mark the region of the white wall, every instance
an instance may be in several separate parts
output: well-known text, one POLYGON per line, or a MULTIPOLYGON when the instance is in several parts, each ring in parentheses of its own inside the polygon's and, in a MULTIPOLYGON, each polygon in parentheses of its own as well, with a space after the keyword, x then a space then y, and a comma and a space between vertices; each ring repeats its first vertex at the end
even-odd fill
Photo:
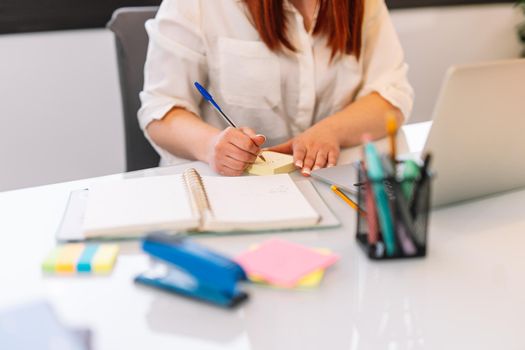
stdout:
POLYGON ((410 122, 422 121, 431 119, 434 105, 444 75, 448 67, 454 64, 459 64, 519 57, 521 49, 516 33, 516 26, 523 18, 520 12, 510 4, 466 6, 399 10, 393 11, 392 18, 405 51, 406 58, 410 66, 409 77, 414 87, 416 95, 414 109, 410 122))
MULTIPOLYGON (((101 30, 88 30, 0 36, 0 191, 4 190, 120 172, 124 170, 124 150, 119 89, 113 39, 110 31, 101 30)), ((416 101, 412 122, 429 119, 446 68, 452 64, 515 57, 519 55, 520 47, 516 39, 515 25, 522 18, 511 4, 480 6, 395 10, 392 15, 411 67, 410 78, 416 90, 416 101)))
POLYGON ((109 32, 101 29, 0 36, 0 190, 24 187, 120 172, 124 170, 124 148, 120 98, 113 38, 109 32))

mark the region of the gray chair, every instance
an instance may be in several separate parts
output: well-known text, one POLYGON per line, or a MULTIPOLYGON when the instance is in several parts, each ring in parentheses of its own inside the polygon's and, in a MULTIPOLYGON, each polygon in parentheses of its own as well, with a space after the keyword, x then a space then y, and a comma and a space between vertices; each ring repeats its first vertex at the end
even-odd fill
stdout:
POLYGON ((144 26, 145 21, 155 16, 159 7, 125 7, 115 10, 107 26, 115 35, 123 111, 125 136, 126 162, 126 170, 130 171, 158 166, 159 157, 147 140, 139 126, 137 112, 140 107, 139 93, 143 87, 143 70, 147 51, 148 39, 144 26))

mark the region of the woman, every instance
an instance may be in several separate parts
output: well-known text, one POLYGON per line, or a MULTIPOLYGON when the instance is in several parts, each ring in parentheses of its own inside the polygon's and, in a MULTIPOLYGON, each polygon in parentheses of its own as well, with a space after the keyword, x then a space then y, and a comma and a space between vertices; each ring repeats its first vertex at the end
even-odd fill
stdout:
POLYGON ((205 161, 218 173, 231 176, 240 175, 247 166, 255 160, 263 145, 271 150, 293 154, 295 164, 306 175, 316 169, 337 164, 340 148, 358 144, 363 133, 370 133, 376 139, 385 135, 385 113, 394 110, 400 123, 408 116, 412 107, 413 93, 406 76, 407 68, 399 41, 390 20, 384 0, 164 0, 155 19, 146 24, 150 42, 145 68, 145 79, 138 119, 147 137, 161 156, 161 165, 172 164, 183 158, 205 161), (246 126, 239 129, 228 128, 209 104, 204 102, 193 84, 196 80, 207 87, 223 110, 239 125, 246 126))

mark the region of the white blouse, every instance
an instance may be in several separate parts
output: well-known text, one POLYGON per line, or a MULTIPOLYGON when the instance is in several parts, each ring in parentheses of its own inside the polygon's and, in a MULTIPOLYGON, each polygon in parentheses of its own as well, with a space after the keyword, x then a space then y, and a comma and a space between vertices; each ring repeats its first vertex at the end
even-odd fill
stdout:
MULTIPOLYGON (((302 16, 288 0, 283 0, 288 23, 288 37, 298 52, 274 53, 268 49, 251 22, 242 0, 164 0, 155 19, 147 21, 146 27, 150 40, 144 72, 145 77, 144 88, 140 95, 142 105, 138 113, 139 123, 144 130, 151 121, 162 118, 174 106, 185 108, 216 127, 225 128, 225 124, 209 104, 204 101, 192 83, 197 81, 207 88, 224 111, 238 126, 248 126, 267 137, 266 147, 282 142, 303 131, 320 120, 342 109, 358 98, 376 92, 402 111, 406 119, 410 114, 413 102, 413 91, 407 80, 407 66, 402 49, 383 0, 365 0, 361 59, 349 55, 339 56, 330 64, 331 50, 322 36, 314 36, 305 29, 302 16)), ((182 160, 151 142, 161 157, 161 165, 174 164, 182 160)))

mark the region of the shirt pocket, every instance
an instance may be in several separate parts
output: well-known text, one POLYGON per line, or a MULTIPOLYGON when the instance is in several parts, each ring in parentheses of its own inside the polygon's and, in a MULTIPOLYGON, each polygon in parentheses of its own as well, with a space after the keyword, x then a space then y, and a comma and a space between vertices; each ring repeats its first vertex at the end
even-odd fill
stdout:
POLYGON ((219 70, 220 88, 222 96, 225 102, 229 104, 250 108, 273 108, 279 103, 281 95, 280 66, 278 59, 266 46, 263 42, 257 41, 249 41, 220 37, 218 41, 219 70))
POLYGON ((338 65, 335 91, 334 96, 334 101, 335 111, 338 111, 354 101, 358 92, 361 87, 363 78, 362 67, 354 55, 345 55, 336 64, 338 65))

